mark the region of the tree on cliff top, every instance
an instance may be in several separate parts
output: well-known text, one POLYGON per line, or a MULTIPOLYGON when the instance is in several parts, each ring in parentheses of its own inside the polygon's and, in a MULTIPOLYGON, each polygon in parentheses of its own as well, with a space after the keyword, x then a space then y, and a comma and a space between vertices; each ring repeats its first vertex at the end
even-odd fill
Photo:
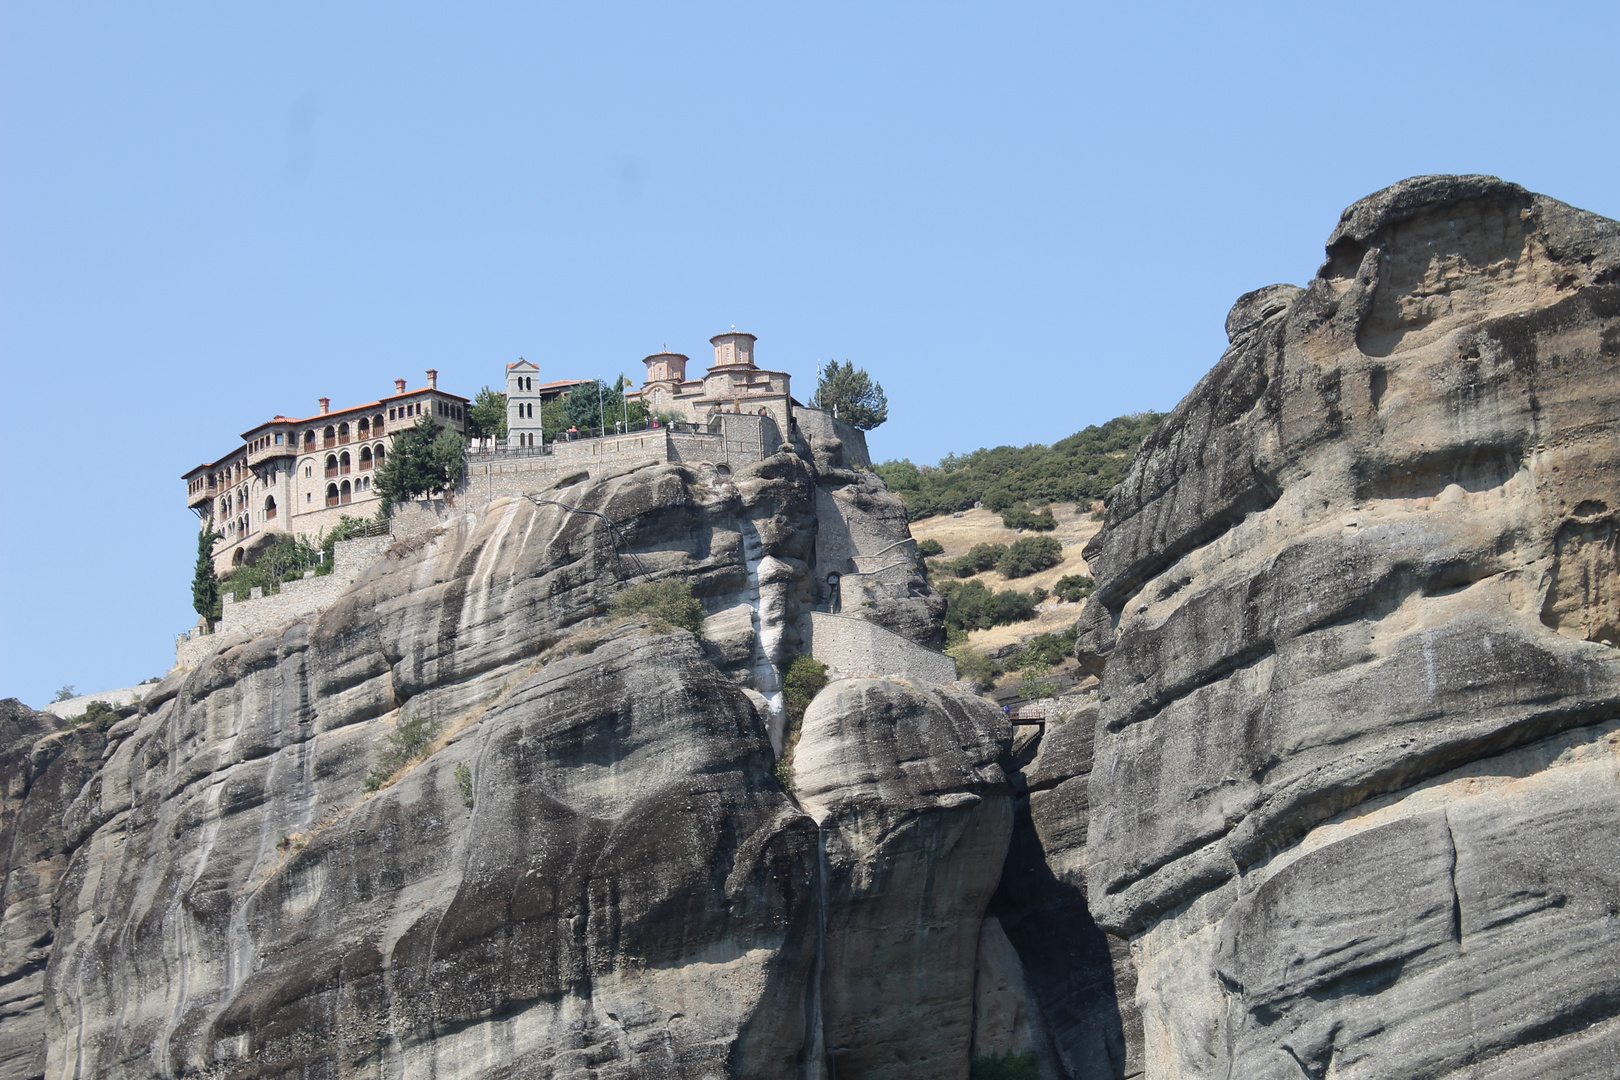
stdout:
POLYGON ((852 362, 846 360, 842 365, 833 360, 821 371, 813 406, 831 412, 836 407, 838 418, 861 430, 870 430, 884 423, 887 417, 887 400, 881 384, 873 382, 866 370, 855 368, 852 362))
POLYGON ((388 506, 423 494, 436 495, 453 487, 460 475, 465 461, 465 441, 454 429, 437 425, 431 416, 424 416, 418 423, 395 436, 391 451, 375 477, 374 484, 388 506))
POLYGON ((496 392, 486 385, 479 390, 472 404, 466 411, 468 436, 474 439, 491 438, 498 441, 507 438, 507 398, 505 394, 496 392))
POLYGON ((218 618, 221 610, 220 583, 212 562, 212 546, 222 536, 205 524, 199 533, 197 557, 194 570, 193 591, 193 606, 199 615, 208 619, 218 618))

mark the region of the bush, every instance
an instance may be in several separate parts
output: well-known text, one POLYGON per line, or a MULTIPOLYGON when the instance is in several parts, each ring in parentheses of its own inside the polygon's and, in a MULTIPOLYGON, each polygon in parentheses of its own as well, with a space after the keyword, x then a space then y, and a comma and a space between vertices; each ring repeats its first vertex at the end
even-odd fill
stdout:
POLYGON ((626 587, 609 604, 611 613, 623 617, 644 615, 650 618, 654 631, 665 632, 673 626, 698 634, 705 615, 701 603, 693 597, 690 584, 683 580, 672 580, 645 582, 626 587))
POLYGON ((826 666, 806 653, 794 657, 783 679, 783 699, 785 723, 782 754, 773 767, 773 775, 787 792, 793 789, 792 759, 801 732, 804 713, 813 699, 827 685, 826 666))
POLYGON ((1048 535, 1021 538, 1009 547, 996 564, 996 569, 1004 576, 1010 579, 1025 577, 1063 562, 1062 544, 1055 538, 1048 535))
POLYGON ((453 772, 453 776, 457 783, 460 795, 465 806, 471 808, 474 803, 474 791, 472 771, 469 765, 465 761, 457 764, 453 772))
POLYGON ((971 1080, 1039 1080, 1040 1072, 1037 1057, 1032 1051, 1021 1054, 1009 1054, 1002 1056, 974 1057, 971 1063, 971 1080))
POLYGON ((398 721, 375 765, 364 780, 364 790, 369 793, 378 790, 403 768, 423 759, 442 728, 441 722, 428 720, 419 713, 413 713, 410 718, 398 721))
POLYGON ((1078 623, 1061 632, 1038 634, 1028 640, 1023 647, 1004 657, 1003 664, 1007 670, 1017 671, 1031 664, 1044 664, 1052 668, 1062 663, 1073 654, 1078 634, 1078 623))
POLYGON ((939 590, 947 603, 945 619, 948 643, 962 640, 966 632, 1004 624, 1026 621, 1035 616, 1036 593, 1011 590, 994 593, 979 580, 965 582, 951 581, 942 583, 939 590))
POLYGON ((952 572, 956 577, 970 577, 979 572, 995 568, 1009 550, 1008 545, 991 543, 975 544, 967 553, 954 561, 951 566, 952 572))
POLYGON ((1003 625, 1026 621, 1036 617, 1035 605, 1038 601, 1033 593, 1026 593, 1013 590, 1004 590, 994 595, 990 616, 992 625, 1003 625))
POLYGON ((1007 528, 1042 532, 1055 530, 1058 524, 1049 507, 1036 514, 1026 507, 1016 506, 1005 510, 1002 514, 1003 525, 1007 528))
POLYGON ((947 653, 956 661, 957 675, 958 679, 970 680, 989 687, 1003 672, 1001 667, 991 658, 968 645, 964 642, 948 649, 947 653))
POLYGON ((1082 601, 1091 595, 1095 589, 1095 583, 1091 577, 1082 575, 1067 575, 1059 578, 1054 587, 1054 593, 1063 601, 1073 603, 1082 601))
POLYGON ((103 733, 120 720, 119 710, 105 702, 96 700, 88 703, 84 713, 70 719, 69 723, 78 726, 90 726, 103 733))
POLYGON ((943 545, 937 540, 930 538, 918 542, 917 549, 917 555, 922 558, 934 557, 942 554, 944 550, 943 545))

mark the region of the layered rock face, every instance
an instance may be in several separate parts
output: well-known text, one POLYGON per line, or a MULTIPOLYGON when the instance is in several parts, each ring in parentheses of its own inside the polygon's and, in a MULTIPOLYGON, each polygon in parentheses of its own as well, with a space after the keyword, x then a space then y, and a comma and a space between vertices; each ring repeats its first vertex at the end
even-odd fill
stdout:
MULTIPOLYGON (((843 570, 852 532, 906 540, 902 510, 871 473, 843 469, 835 447, 793 447, 729 479, 713 469, 662 464, 484 507, 392 549, 331 609, 256 638, 222 636, 200 667, 175 673, 105 735, 23 710, 3 717, 11 751, 0 821, 11 855, 3 953, 18 1015, 0 1018, 8 1075, 280 1077, 967 1077, 984 913, 1005 861, 1011 810, 1006 721, 991 705, 949 689, 866 679, 834 684, 818 699, 799 746, 801 803, 773 775, 772 697, 829 567, 843 570), (684 578, 728 627, 720 642, 602 614, 625 580, 684 578), (433 752, 367 795, 382 750, 414 727, 428 730, 433 752), (829 500, 840 507, 831 545, 819 543, 829 500)), ((925 640, 938 633, 940 600, 920 578, 862 608, 877 621, 925 640)))
POLYGON ((1305 289, 1278 285, 1242 297, 1228 319, 1229 351, 1153 434, 1108 502, 1107 525, 1086 552, 1099 586, 1085 613, 1079 655, 1103 675, 1085 854, 1091 908, 1105 930, 1132 936, 1150 1077, 1563 1077, 1620 1075, 1620 677, 1617 532, 1620 496, 1620 225, 1489 177, 1430 177, 1404 182, 1350 207, 1328 241, 1328 261, 1305 289))

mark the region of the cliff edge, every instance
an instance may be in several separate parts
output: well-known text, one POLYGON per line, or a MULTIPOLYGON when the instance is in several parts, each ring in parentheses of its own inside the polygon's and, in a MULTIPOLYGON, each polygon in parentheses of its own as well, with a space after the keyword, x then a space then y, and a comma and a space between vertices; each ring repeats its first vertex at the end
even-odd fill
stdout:
POLYGON ((1102 675, 1087 842, 1089 901, 1103 927, 1132 937, 1150 1077, 1577 1077, 1620 1071, 1620 783, 1620 662, 1616 518, 1620 503, 1620 225, 1488 176, 1410 179, 1350 206, 1328 240, 1326 262, 1306 288, 1276 285, 1241 297, 1227 320, 1228 352, 1146 441, 1127 477, 1108 497, 1106 526, 1085 552, 1099 584, 1082 621, 1079 657, 1102 675))

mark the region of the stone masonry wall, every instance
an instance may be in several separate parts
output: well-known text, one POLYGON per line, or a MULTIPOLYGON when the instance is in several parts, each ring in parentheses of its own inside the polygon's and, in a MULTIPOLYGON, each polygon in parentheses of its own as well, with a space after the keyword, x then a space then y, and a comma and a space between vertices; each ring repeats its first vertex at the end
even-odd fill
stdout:
POLYGON ((955 662, 951 657, 933 651, 883 627, 859 618, 823 612, 811 612, 811 656, 828 666, 829 679, 869 677, 896 678, 948 686, 957 678, 955 662))
POLYGON ((177 640, 176 666, 193 667, 211 651, 218 635, 242 633, 256 635, 293 620, 318 613, 329 606, 357 580, 364 571, 392 545, 394 538, 386 535, 342 541, 335 545, 333 573, 315 577, 311 571, 301 580, 285 582, 278 592, 264 597, 256 587, 247 601, 236 601, 230 593, 223 598, 222 616, 214 634, 208 635, 195 628, 177 640))

